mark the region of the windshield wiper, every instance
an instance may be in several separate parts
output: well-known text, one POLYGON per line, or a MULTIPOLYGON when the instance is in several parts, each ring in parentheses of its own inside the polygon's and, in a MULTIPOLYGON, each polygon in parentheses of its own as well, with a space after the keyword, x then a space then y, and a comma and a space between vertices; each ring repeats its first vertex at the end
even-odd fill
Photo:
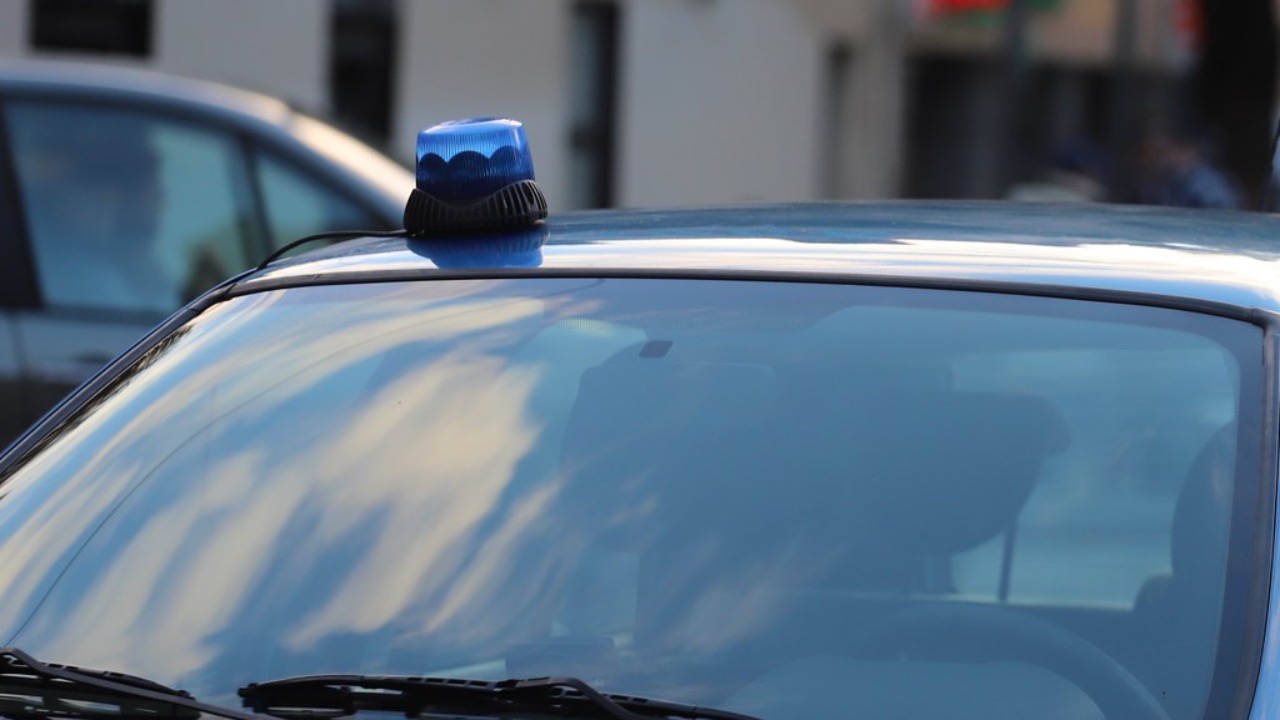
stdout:
POLYGON ((601 693, 582 680, 575 678, 510 679, 496 682, 408 676, 336 675, 313 675, 251 684, 238 690, 245 706, 256 712, 283 718, 338 717, 364 711, 385 711, 401 713, 411 718, 427 714, 491 716, 519 713, 615 720, 650 720, 672 718, 691 720, 758 720, 752 717, 728 711, 633 696, 601 693))
POLYGON ((188 693, 142 678, 112 671, 96 670, 40 662, 18 648, 0 648, 0 717, 21 719, 54 718, 142 717, 193 719, 205 714, 236 720, 255 720, 254 716, 235 710, 199 703, 188 693))

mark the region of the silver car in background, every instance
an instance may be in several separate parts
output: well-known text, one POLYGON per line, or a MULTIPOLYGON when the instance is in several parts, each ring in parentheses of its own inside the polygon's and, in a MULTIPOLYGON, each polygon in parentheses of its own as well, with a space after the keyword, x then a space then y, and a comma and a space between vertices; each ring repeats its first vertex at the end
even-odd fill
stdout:
POLYGON ((204 289, 257 262, 282 243, 306 234, 340 228, 381 229, 398 227, 412 173, 360 141, 273 98, 225 86, 132 69, 67 63, 0 62, 0 447, 158 321, 204 289))

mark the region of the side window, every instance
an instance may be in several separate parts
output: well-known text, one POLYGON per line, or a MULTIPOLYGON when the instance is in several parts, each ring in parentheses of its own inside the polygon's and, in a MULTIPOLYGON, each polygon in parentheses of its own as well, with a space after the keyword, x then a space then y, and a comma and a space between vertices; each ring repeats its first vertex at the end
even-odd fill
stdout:
POLYGON ((272 246, 278 247, 303 236, 333 230, 380 229, 382 225, 350 198, 344 196, 315 178, 304 174, 293 166, 262 151, 257 158, 258 175, 272 246))
POLYGON ((18 101, 7 104, 6 113, 19 188, 44 302, 50 306, 164 314, 247 264, 246 251, 252 204, 244 155, 233 135, 143 111, 58 102, 18 101))
POLYGON ((1135 349, 1084 349, 970 357, 954 366, 955 384, 962 389, 1025 393, 1045 398, 1062 413, 1069 447, 1050 459, 1018 519, 1010 555, 1005 553, 1005 535, 956 558, 955 578, 959 591, 972 596, 990 595, 1003 585, 1009 602, 1107 605, 1131 608, 1149 580, 1171 572, 1175 508, 1200 452, 1235 417, 1238 382, 1220 348, 1135 349))

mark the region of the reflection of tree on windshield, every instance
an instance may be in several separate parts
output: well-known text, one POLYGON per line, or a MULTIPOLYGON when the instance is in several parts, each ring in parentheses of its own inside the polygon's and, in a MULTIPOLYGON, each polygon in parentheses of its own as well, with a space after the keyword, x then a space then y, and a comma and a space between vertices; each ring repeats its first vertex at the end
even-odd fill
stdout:
MULTIPOLYGON (((192 326, 186 325, 175 330, 139 355, 138 359, 113 379, 110 383, 91 398, 78 410, 76 415, 58 427, 57 431, 44 436, 37 445, 27 452, 34 453, 52 444, 78 427, 100 407, 126 387, 132 379, 152 365, 174 345, 179 344, 185 336, 191 332, 192 326)), ((6 476, 0 478, 0 484, 21 466, 15 465, 10 467, 6 476)))
MULTIPOLYGON (((1047 360, 1081 344, 1106 353, 1132 347, 1177 354, 1206 343, 1192 332, 1008 311, 1005 296, 832 285, 670 281, 552 279, 515 283, 471 281, 303 288, 242 296, 207 310, 181 340, 146 358, 147 372, 118 389, 73 432, 94 441, 52 448, 16 476, 5 506, 34 503, 39 512, 0 514, 0 623, 15 643, 44 657, 147 675, 220 703, 238 684, 283 675, 335 672, 431 674, 485 678, 586 667, 620 689, 699 701, 800 647, 844 647, 867 617, 856 603, 967 599, 998 605, 993 576, 1013 566, 982 549, 1006 530, 1071 434, 1055 427, 1066 398, 1099 393, 1130 408, 1124 384, 1063 377, 1047 360), (976 355, 971 373, 957 373, 957 358, 976 355), (973 549, 968 569, 951 558, 973 549)), ((1114 581, 1096 588, 1101 554, 1121 556, 1125 582, 1140 582, 1167 559, 1167 533, 1148 543, 1147 521, 1115 502, 1113 486, 1071 481, 1085 524, 1022 522, 1010 597, 1049 598, 1087 615, 1114 598, 1114 581), (1107 534, 1091 523, 1109 508, 1120 532, 1107 534), (1060 541, 1084 533, 1096 544, 1060 541)), ((1116 409, 1092 399, 1065 416, 1089 425, 1124 424, 1116 409)), ((1019 298, 1018 302, 1064 313, 1075 301, 1019 298)), ((1142 372, 1169 375, 1159 363, 1143 362, 1142 372)), ((1168 403, 1199 399, 1171 391, 1168 403)))
MULTIPOLYGON (((521 528, 542 518, 537 502, 510 509, 501 503, 504 488, 538 429, 519 414, 537 367, 510 367, 484 357, 487 340, 469 350, 465 343, 433 361, 431 345, 418 342, 401 348, 412 363, 388 366, 380 358, 407 342, 468 323, 477 328, 518 321, 539 305, 498 303, 491 312, 461 316, 456 305, 439 312, 444 328, 423 314, 408 318, 409 335, 364 326, 375 339, 336 355, 319 348, 331 338, 310 328, 275 337, 274 347, 255 348, 280 364, 286 351, 304 366, 329 356, 329 362, 293 378, 282 390, 293 393, 299 384, 330 384, 328 392, 299 393, 281 405, 278 393, 252 391, 254 382, 236 383, 245 405, 213 388, 175 407, 181 416, 148 418, 176 432, 185 425, 199 431, 183 448, 146 473, 146 504, 131 511, 128 504, 101 531, 60 583, 68 588, 59 625, 30 630, 58 647, 64 642, 113 654, 121 647, 121 634, 153 640, 129 665, 137 670, 208 673, 260 678, 270 675, 273 653, 316 658, 316 646, 343 648, 381 638, 390 663, 400 639, 433 633, 432 646, 445 658, 500 655, 506 645, 487 646, 475 636, 501 637, 516 626, 547 628, 516 608, 538 593, 500 594, 493 589, 525 574, 532 588, 551 581, 544 575, 564 559, 528 556, 538 530, 521 528), (80 602, 74 598, 119 597, 109 582, 113 567, 130 573, 139 590, 111 627, 100 624, 96 601, 80 602), (230 612, 244 629, 278 626, 285 644, 263 649, 258 636, 225 637, 230 612), (204 580, 223 575, 232 567, 243 581, 210 589, 204 580), (251 492, 253 478, 273 478, 265 496, 251 492), (202 638, 196 627, 209 628, 198 646, 172 646, 170 640, 202 638), (277 428, 290 426, 293 443, 280 443, 277 428), (248 597, 275 597, 275 602, 246 604, 248 597), (476 605, 474 592, 499 606, 476 605), (413 452, 387 453, 387 446, 413 448, 413 452), (171 588, 162 598, 151 594, 155 587, 171 588), (185 630, 165 631, 174 622, 185 630)), ((410 640, 417 663, 430 660, 418 641, 410 640)), ((386 327, 407 326, 405 318, 394 318, 386 327)), ((261 373, 275 385, 276 372, 261 373)))

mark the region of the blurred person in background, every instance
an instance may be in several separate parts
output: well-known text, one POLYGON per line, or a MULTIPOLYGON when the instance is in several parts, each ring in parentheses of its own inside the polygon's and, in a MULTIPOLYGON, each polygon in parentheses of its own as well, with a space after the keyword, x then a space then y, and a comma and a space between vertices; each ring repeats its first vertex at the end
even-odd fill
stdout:
POLYGON ((1214 209, 1241 209, 1243 202, 1240 191, 1228 174, 1216 164, 1212 145, 1203 132, 1193 124, 1186 122, 1167 126, 1154 126, 1146 132, 1139 148, 1141 176, 1140 198, 1143 203, 1167 206, 1214 209))

